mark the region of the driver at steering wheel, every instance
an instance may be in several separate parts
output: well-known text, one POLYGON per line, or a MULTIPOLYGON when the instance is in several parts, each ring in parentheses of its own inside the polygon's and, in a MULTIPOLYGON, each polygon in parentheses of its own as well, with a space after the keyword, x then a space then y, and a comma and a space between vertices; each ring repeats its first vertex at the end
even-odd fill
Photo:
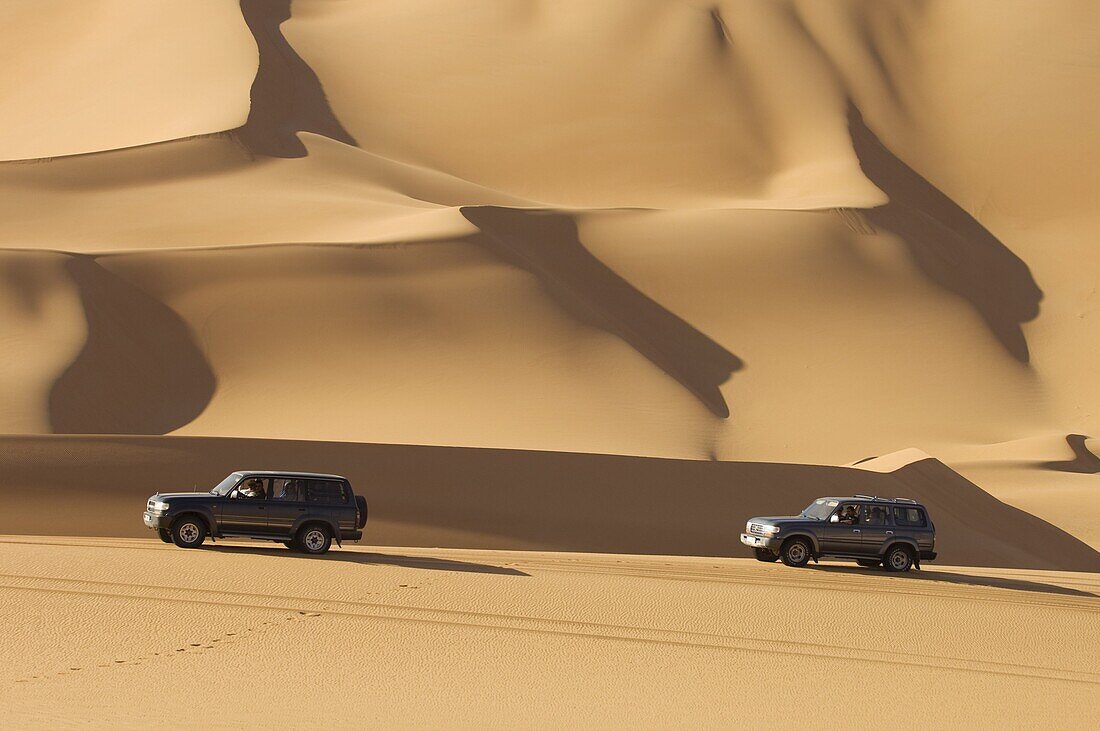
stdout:
POLYGON ((242 496, 247 498, 260 499, 264 499, 266 496, 261 479, 252 478, 240 490, 242 496))

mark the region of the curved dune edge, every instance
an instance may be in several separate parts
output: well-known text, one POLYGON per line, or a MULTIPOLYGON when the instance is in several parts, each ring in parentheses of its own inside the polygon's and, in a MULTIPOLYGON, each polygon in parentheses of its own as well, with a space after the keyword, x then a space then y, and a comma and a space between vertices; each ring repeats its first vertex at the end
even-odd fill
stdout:
POLYGON ((938 529, 937 549, 944 564, 1100 572, 1100 554, 1072 536, 1035 517, 1000 502, 935 459, 921 459, 886 473, 840 467, 768 463, 687 461, 555 452, 200 437, 54 437, 0 437, 0 464, 6 476, 0 495, 7 508, 0 517, 0 533, 129 536, 149 536, 139 517, 146 498, 154 491, 204 490, 234 469, 279 468, 331 471, 347 475, 370 500, 372 517, 365 540, 380 545, 552 550, 679 555, 746 556, 736 537, 746 519, 754 515, 796 512, 819 496, 859 493, 909 496, 926 502, 938 529))
POLYGON ((131 0, 99 0, 81 3, 31 0, 6 0, 0 8, 0 42, 5 50, 4 68, 0 68, 0 117, 3 121, 3 134, 0 138, 0 161, 26 161, 110 151, 217 132, 240 126, 249 114, 249 87, 257 71, 257 48, 236 2, 221 0, 190 0, 180 3, 150 3, 131 0))
POLYGON ((172 309, 105 268, 93 258, 77 255, 69 257, 65 265, 82 300, 89 334, 81 351, 55 382, 48 398, 51 429, 58 433, 164 434, 190 422, 205 409, 216 389, 217 380, 188 325, 172 309))

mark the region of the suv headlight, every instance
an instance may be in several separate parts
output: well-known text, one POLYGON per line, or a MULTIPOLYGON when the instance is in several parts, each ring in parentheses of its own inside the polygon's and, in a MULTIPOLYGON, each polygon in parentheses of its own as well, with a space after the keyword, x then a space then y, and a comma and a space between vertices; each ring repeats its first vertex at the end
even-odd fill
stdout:
POLYGON ((766 526, 761 526, 764 533, 769 535, 773 535, 777 534, 780 530, 780 526, 772 526, 764 525, 766 526))
POLYGON ((152 506, 154 510, 162 512, 166 512, 169 508, 169 503, 164 501, 153 501, 152 506))

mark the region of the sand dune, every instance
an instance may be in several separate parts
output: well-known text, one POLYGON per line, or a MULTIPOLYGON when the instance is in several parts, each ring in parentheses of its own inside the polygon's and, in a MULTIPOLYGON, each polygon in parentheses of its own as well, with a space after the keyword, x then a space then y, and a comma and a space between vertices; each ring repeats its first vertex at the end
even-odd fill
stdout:
POLYGON ((0 544, 0 691, 9 722, 24 727, 48 723, 100 722, 122 727, 157 725, 194 711, 196 697, 217 713, 213 725, 282 724, 287 718, 324 717, 334 727, 432 725, 444 714, 449 725, 461 727, 579 724, 727 727, 766 711, 772 724, 836 727, 881 722, 880 705, 852 702, 851 688, 890 687, 892 709, 921 709, 910 725, 986 724, 993 709, 1020 724, 1090 729, 1100 720, 1100 680, 1093 650, 1099 642, 1100 574, 944 569, 888 579, 835 566, 797 571, 742 560, 378 548, 335 551, 323 560, 290 558, 285 550, 232 543, 189 553, 151 541, 5 538, 0 544), (272 668, 288 668, 324 683, 274 678, 272 668), (56 697, 82 697, 80 707, 55 705, 56 697))
POLYGON ((795 513, 820 495, 879 494, 911 496, 926 502, 937 525, 939 558, 944 564, 1100 571, 1100 552, 1044 521, 998 501, 939 462, 915 450, 861 463, 855 468, 812 465, 668 460, 548 452, 312 442, 170 437, 24 437, 0 441, 0 463, 7 478, 0 495, 12 512, 0 517, 0 533, 138 536, 149 535, 139 519, 146 498, 155 491, 206 490, 231 471, 253 465, 292 465, 297 469, 324 469, 348 475, 371 504, 370 540, 378 544, 726 556, 750 554, 736 539, 747 517, 795 513))
MULTIPOLYGON (((676 456, 844 462, 859 454, 1018 440, 1040 433, 1096 433, 1095 414, 1079 407, 1100 397, 1091 372, 1098 360, 1088 231, 1098 231, 1078 191, 1089 188, 1096 141, 1082 134, 1088 106, 1059 105, 1049 90, 1091 80, 1073 3, 1052 5, 1034 35, 1020 6, 1001 13, 995 28, 949 3, 568 3, 495 7, 436 2, 430 14, 406 3, 243 3, 228 33, 249 32, 254 50, 247 119, 149 136, 137 116, 124 149, 0 165, 0 243, 15 248, 141 255, 97 262, 182 319, 178 332, 212 372, 151 409, 168 417, 51 416, 37 398, 10 406, 4 431, 128 431, 455 444, 676 456), (477 306, 462 314, 458 332, 483 331, 484 339, 439 338, 437 348, 407 350, 424 319, 388 316, 385 329, 364 331, 362 308, 378 302, 370 281, 310 282, 308 312, 334 330, 289 338, 298 348, 340 342, 349 362, 296 367, 282 357, 264 369, 293 403, 319 404, 331 415, 320 432, 259 417, 287 407, 247 393, 262 383, 228 362, 204 332, 239 314, 251 323, 243 347, 263 347, 275 337, 258 322, 284 320, 286 305, 261 297, 203 300, 237 252, 194 268, 150 251, 280 244, 399 244, 435 240, 440 248, 389 250, 393 261, 452 257, 460 239, 488 249, 524 283, 532 273, 545 291, 486 280, 464 288, 477 306), (488 220, 483 231, 469 221, 487 206, 548 210, 573 219, 578 232, 549 235, 539 263, 515 255, 536 236, 530 226, 503 247, 488 220), (992 44, 1062 64, 1058 76, 1040 61, 1011 76, 973 60, 960 40, 971 30, 992 44), (997 131, 1008 160, 1029 149, 1065 176, 1013 175, 986 145, 959 150, 982 121, 997 131), (1056 135, 1045 134, 1031 111, 1000 120, 994 108, 968 97, 951 108, 952 94, 981 83, 1000 99, 1043 99, 1056 135), (583 251, 592 268, 610 275, 586 280, 569 252, 583 251), (621 280, 629 316, 600 288, 621 280), (422 364, 454 360, 453 381, 422 364), (1042 44, 1060 33, 1068 40, 1060 51, 1042 44), (449 418, 407 420, 428 408, 449 418), (1077 141, 1076 147, 1036 141, 1058 136, 1077 141), (327 397, 315 383, 342 383, 327 397), (536 322, 515 339, 517 320, 536 322), (1020 203, 1031 193, 1045 208, 1020 203), (658 211, 606 210, 641 205, 658 211)), ((438 278, 425 274, 384 295, 439 311, 438 278)), ((297 266, 299 252, 271 250, 251 254, 246 267, 259 273, 297 266)), ((208 58, 237 82, 239 44, 225 43, 225 55, 208 58)), ((240 287, 286 286, 284 275, 246 273, 240 287)), ((216 23, 213 6, 195 5, 187 22, 216 23)), ((328 248, 310 256, 343 267, 351 255, 328 248)), ((551 220, 541 213, 500 212, 515 220, 551 220)), ((114 375, 102 365, 88 383, 110 384, 114 375)), ((128 120, 129 107, 113 106, 112 121, 128 120)), ((171 367, 148 382, 176 383, 171 367)), ((8 372, 28 356, 12 350, 8 372)), ((89 141, 70 152, 102 149, 89 141)))

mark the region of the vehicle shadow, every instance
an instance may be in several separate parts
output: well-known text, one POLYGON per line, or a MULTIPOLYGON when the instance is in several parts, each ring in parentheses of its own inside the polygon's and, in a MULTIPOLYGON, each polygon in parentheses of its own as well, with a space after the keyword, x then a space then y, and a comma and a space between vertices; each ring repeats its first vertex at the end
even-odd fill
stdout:
POLYGON ((915 570, 905 573, 890 573, 881 568, 866 568, 850 566, 811 564, 807 568, 827 573, 834 573, 868 575, 883 574, 891 577, 917 581, 945 583, 1000 588, 1031 592, 1095 598, 1100 598, 1100 595, 1091 592, 1040 582, 1004 577, 979 576, 952 572, 943 572, 925 569, 915 570))
POLYGON ((202 550, 224 553, 255 554, 277 554, 286 558, 316 561, 340 561, 360 564, 387 565, 430 570, 519 576, 530 576, 527 573, 514 568, 426 556, 412 556, 341 550, 337 549, 318 556, 307 555, 281 547, 225 545, 204 545, 202 550))

